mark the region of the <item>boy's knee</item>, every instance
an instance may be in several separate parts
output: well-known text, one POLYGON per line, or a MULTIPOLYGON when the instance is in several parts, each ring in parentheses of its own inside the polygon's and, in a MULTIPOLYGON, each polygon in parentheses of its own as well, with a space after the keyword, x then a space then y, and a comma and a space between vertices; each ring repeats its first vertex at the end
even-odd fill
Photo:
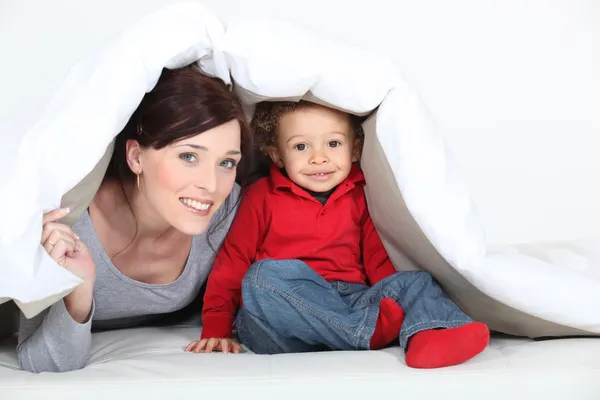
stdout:
POLYGON ((428 286, 434 283, 432 276, 428 272, 422 271, 407 271, 400 274, 396 274, 398 275, 398 279, 402 279, 416 285, 424 286, 428 286))
POLYGON ((253 263, 242 280, 241 295, 244 306, 251 314, 258 314, 264 312, 265 307, 269 308, 268 306, 279 293, 287 290, 300 267, 301 262, 296 260, 281 260, 266 259, 253 263))
POLYGON ((272 277, 277 275, 277 271, 280 267, 278 265, 278 261, 271 259, 263 259, 252 264, 246 273, 244 277, 242 282, 243 286, 253 286, 260 283, 265 280, 266 277, 272 277))
POLYGON ((410 271, 411 277, 411 278, 415 284, 423 286, 429 286, 433 284, 434 283, 433 278, 429 272, 421 271, 410 271))

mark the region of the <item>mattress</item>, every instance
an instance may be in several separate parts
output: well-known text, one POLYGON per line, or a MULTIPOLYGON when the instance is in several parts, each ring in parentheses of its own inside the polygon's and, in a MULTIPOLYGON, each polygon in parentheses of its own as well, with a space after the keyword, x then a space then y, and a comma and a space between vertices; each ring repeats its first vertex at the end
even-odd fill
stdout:
POLYGON ((284 399, 292 395, 313 395, 320 399, 332 396, 347 400, 387 395, 397 398, 460 400, 483 398, 487 400, 520 398, 539 399, 599 399, 600 393, 600 341, 588 338, 561 339, 540 341, 504 336, 494 336, 489 347, 479 356, 462 365, 434 370, 419 370, 406 367, 401 349, 397 346, 377 351, 348 351, 282 355, 228 354, 191 354, 183 351, 183 346, 199 336, 198 325, 182 325, 173 327, 152 327, 105 332, 94 334, 91 364, 83 370, 59 374, 45 373, 36 375, 19 370, 13 339, 0 343, 0 400, 28 399, 99 400, 137 396, 146 400, 194 398, 201 399, 284 399))

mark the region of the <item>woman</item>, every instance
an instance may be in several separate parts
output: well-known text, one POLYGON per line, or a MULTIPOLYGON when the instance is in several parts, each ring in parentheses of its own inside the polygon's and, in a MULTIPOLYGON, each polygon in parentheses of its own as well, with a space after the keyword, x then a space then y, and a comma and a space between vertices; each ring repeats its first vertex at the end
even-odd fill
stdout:
POLYGON ((104 180, 88 209, 71 228, 58 222, 69 210, 60 209, 45 213, 41 244, 57 263, 81 278, 85 282, 63 299, 32 319, 21 317, 18 352, 22 368, 32 372, 58 372, 84 368, 90 356, 91 330, 123 328, 146 324, 160 316, 180 310, 197 296, 212 266, 216 250, 221 244, 232 222, 240 192, 236 179, 243 184, 250 160, 251 138, 239 101, 221 82, 203 75, 190 66, 178 70, 164 71, 155 88, 147 94, 125 128, 116 138, 114 153, 104 180))

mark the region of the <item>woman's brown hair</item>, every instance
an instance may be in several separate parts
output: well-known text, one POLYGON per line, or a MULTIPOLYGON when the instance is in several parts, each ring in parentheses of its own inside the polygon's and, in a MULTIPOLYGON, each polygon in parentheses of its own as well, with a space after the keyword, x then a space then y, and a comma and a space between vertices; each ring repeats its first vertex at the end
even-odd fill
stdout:
POLYGON ((137 140, 142 148, 161 149, 173 143, 202 133, 232 120, 237 120, 241 128, 241 147, 242 159, 238 166, 236 179, 241 186, 245 185, 249 171, 253 146, 251 130, 246 120, 239 100, 221 80, 204 75, 192 66, 172 70, 164 69, 154 89, 146 94, 122 131, 116 136, 114 152, 110 162, 106 176, 127 183, 135 180, 135 175, 128 166, 126 156, 126 142, 131 139, 137 140))
MULTIPOLYGON (((243 190, 247 186, 253 157, 253 143, 251 131, 238 98, 221 80, 207 76, 192 66, 171 70, 164 68, 156 85, 150 92, 146 94, 122 131, 116 136, 114 151, 104 179, 117 179, 122 186, 133 181, 136 177, 129 167, 126 156, 126 142, 131 139, 137 140, 142 148, 161 149, 173 143, 202 133, 232 120, 238 120, 241 130, 241 149, 242 157, 236 171, 236 180, 243 190)), ((229 196, 223 207, 227 207, 223 221, 235 209, 236 205, 229 196)), ((206 235, 210 236, 210 230, 219 228, 220 221, 210 227, 206 235)))

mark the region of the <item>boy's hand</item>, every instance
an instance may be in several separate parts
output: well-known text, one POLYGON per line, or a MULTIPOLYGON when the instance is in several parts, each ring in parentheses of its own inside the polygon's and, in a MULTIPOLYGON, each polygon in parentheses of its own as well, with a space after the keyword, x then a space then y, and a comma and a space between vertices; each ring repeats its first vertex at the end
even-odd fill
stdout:
POLYGON ((231 352, 236 354, 240 353, 242 349, 240 344, 234 340, 230 338, 206 338, 191 343, 186 347, 185 351, 197 353, 203 351, 210 354, 213 350, 225 353, 231 352))

